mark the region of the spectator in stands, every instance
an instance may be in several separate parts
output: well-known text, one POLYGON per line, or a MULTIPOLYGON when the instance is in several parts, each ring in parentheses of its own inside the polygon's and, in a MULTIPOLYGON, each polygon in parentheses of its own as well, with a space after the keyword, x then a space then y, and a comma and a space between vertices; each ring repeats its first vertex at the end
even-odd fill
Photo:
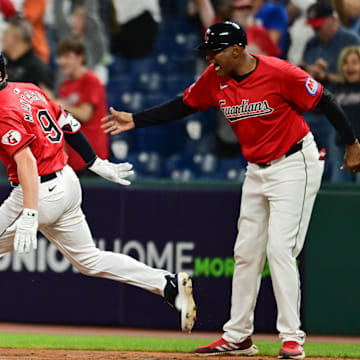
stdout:
MULTIPOLYGON (((109 156, 109 141, 108 137, 100 128, 100 119, 106 115, 106 106, 107 108, 105 89, 96 75, 85 66, 86 50, 85 46, 79 39, 69 38, 65 38, 58 43, 57 52, 59 65, 64 73, 67 77, 65 81, 59 85, 59 98, 54 100, 59 103, 79 121, 82 123, 82 131, 89 141, 95 152, 101 158, 106 160, 109 156)), ((68 147, 69 165, 80 175, 90 176, 91 172, 87 171, 87 167, 85 163, 82 159, 73 149, 68 147)))
POLYGON ((11 0, 0 0, 0 44, 2 44, 2 41, 3 33, 7 25, 7 22, 9 19, 17 14, 16 9, 14 5, 11 0))
POLYGON ((41 87, 45 87, 52 88, 53 83, 50 71, 47 65, 39 58, 35 54, 32 48, 32 25, 28 20, 14 16, 8 23, 3 35, 3 52, 7 60, 7 68, 9 80, 15 82, 31 82, 41 87))
POLYGON ((194 0, 197 7, 202 25, 204 29, 219 21, 230 20, 239 24, 246 30, 249 51, 258 54, 273 56, 280 56, 280 49, 270 37, 266 29, 262 26, 255 23, 254 12, 254 0, 232 0, 231 2, 227 1, 223 2, 220 8, 219 14, 216 14, 215 10, 210 0, 194 0))
POLYGON ((305 46, 307 42, 314 34, 313 29, 306 22, 306 13, 309 6, 313 4, 317 0, 290 0, 286 8, 288 14, 289 24, 288 31, 290 39, 288 40, 290 41, 288 50, 287 55, 287 60, 296 65, 298 65, 301 61, 305 46))
MULTIPOLYGON (((54 25, 57 38, 60 39, 67 37, 72 37, 80 39, 86 46, 86 66, 97 74, 103 84, 106 84, 108 79, 107 68, 103 63, 106 52, 106 41, 103 24, 99 12, 99 0, 87 0, 81 5, 76 6, 72 13, 67 12, 65 8, 66 3, 65 0, 56 0, 53 2, 54 20, 54 25)), ((57 73, 57 84, 63 80, 63 74, 57 73)))
POLYGON ((266 0, 254 0, 255 13, 255 17, 258 22, 267 29, 269 35, 272 40, 280 47, 281 51, 281 57, 285 58, 287 53, 288 41, 287 29, 288 25, 288 18, 287 13, 285 8, 282 4, 266 0))
POLYGON ((307 43, 304 51, 302 67, 320 82, 326 83, 339 81, 337 70, 337 59, 343 47, 351 45, 356 45, 360 43, 360 37, 354 34, 350 31, 344 28, 340 23, 336 13, 328 2, 324 1, 320 1, 309 7, 307 15, 307 23, 313 27, 315 34, 307 43))
MULTIPOLYGON (((309 7, 307 14, 307 23, 313 27, 315 34, 306 44, 301 65, 309 74, 319 81, 325 84, 334 83, 339 81, 339 77, 337 73, 337 60, 341 51, 345 46, 354 45, 359 45, 360 41, 359 37, 343 27, 340 23, 337 15, 328 1, 319 1, 309 7)), ((305 118, 311 128, 320 149, 321 148, 326 148, 329 159, 325 164, 324 180, 331 180, 333 170, 331 164, 336 164, 337 158, 335 143, 335 133, 333 129, 321 114, 311 113, 305 113, 305 118)))
POLYGON ((248 47, 249 51, 259 54, 273 56, 280 56, 281 51, 279 47, 276 42, 274 42, 270 35, 262 25, 255 23, 254 10, 254 0, 233 0, 231 4, 231 20, 238 23, 245 28, 247 36, 248 42, 248 47))
MULTIPOLYGON (((333 92, 337 100, 342 107, 351 123, 356 135, 360 136, 360 120, 359 116, 360 112, 360 46, 350 46, 344 48, 340 54, 338 61, 338 68, 340 79, 341 81, 332 87, 333 92)), ((332 178, 332 182, 339 182, 360 180, 360 177, 356 174, 350 175, 343 171, 335 171, 332 178)), ((336 168, 339 168, 342 164, 345 152, 345 146, 337 136, 336 141, 338 148, 338 160, 336 164, 336 168)))
POLYGON ((113 27, 111 33, 111 52, 119 54, 127 58, 143 58, 151 55, 158 33, 161 20, 161 10, 158 0, 113 0, 114 13, 115 17, 113 27))

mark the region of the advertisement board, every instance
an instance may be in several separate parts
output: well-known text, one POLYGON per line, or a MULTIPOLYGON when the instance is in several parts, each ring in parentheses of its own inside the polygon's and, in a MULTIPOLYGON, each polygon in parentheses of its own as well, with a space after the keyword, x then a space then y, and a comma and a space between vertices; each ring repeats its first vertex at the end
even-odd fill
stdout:
MULTIPOLYGON (((240 188, 215 188, 151 187, 122 187, 94 185, 83 187, 83 209, 98 248, 128 254, 151 266, 166 269, 171 272, 185 271, 193 275, 194 293, 198 307, 198 320, 195 329, 210 330, 219 330, 229 317, 233 266, 232 252, 237 232, 237 222, 241 192, 240 188)), ((1 309, 0 321, 74 324, 114 325, 159 328, 178 328, 178 316, 160 297, 140 289, 108 280, 87 277, 77 272, 55 247, 39 234, 39 242, 37 251, 24 255, 12 253, 0 258, 0 280, 2 284, 1 309)), ((265 267, 262 287, 256 310, 256 331, 275 331, 276 308, 271 285, 269 269, 265 267)), ((6 185, 0 188, 0 197, 4 198, 10 190, 6 185)))

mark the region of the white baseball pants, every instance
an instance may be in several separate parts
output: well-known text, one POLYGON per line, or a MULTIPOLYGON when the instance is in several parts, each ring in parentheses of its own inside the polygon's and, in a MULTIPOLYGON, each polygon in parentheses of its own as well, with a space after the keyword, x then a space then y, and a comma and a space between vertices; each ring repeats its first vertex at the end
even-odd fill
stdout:
MULTIPOLYGON (((100 250, 96 248, 89 228, 81 208, 81 189, 79 181, 72 168, 66 165, 63 170, 57 173, 58 176, 54 179, 40 184, 39 193, 39 206, 38 210, 39 230, 80 272, 86 275, 106 278, 140 287, 157 294, 162 295, 166 282, 165 276, 170 272, 150 267, 126 255, 100 250)), ((14 231, 7 230, 21 213, 23 206, 22 186, 16 186, 0 208, 0 255, 13 250, 14 231)))
POLYGON ((266 258, 268 259, 274 292, 278 309, 277 326, 282 341, 295 341, 302 345, 305 340, 305 334, 300 328, 300 282, 296 259, 303 246, 314 202, 320 186, 325 161, 319 159, 319 152, 310 132, 303 140, 303 149, 287 157, 274 161, 271 166, 263 168, 255 164, 249 164, 243 186, 240 213, 238 224, 238 234, 234 249, 235 264, 232 287, 231 319, 223 326, 225 340, 236 343, 240 342, 253 333, 253 326, 254 310, 266 258))

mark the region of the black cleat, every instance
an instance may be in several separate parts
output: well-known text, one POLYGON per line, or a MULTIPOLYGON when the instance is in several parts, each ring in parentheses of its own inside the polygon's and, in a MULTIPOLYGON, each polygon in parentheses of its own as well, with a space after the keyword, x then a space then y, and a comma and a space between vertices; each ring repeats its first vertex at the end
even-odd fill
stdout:
POLYGON ((167 281, 164 291, 164 298, 169 304, 171 306, 179 312, 181 317, 181 325, 182 331, 187 332, 191 332, 195 322, 196 318, 196 306, 193 298, 192 283, 191 277, 185 272, 181 272, 174 275, 169 275, 165 276, 167 281))

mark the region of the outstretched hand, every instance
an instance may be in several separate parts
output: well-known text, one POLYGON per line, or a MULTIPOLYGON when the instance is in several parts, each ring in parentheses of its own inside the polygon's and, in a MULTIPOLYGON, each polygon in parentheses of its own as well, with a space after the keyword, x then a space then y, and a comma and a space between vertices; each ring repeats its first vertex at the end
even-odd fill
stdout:
POLYGON ((133 119, 133 115, 130 113, 117 111, 112 107, 109 108, 111 114, 101 119, 103 123, 101 126, 104 130, 105 133, 110 133, 111 135, 115 135, 120 133, 134 128, 135 124, 133 119))
POLYGON ((98 175, 112 182, 117 183, 123 185, 129 185, 132 183, 126 179, 130 176, 134 175, 134 171, 132 169, 132 164, 128 163, 117 163, 117 164, 110 162, 107 160, 103 160, 97 157, 95 161, 88 169, 92 171, 98 175))
POLYGON ((343 170, 347 168, 348 168, 350 174, 360 172, 360 145, 358 140, 357 140, 351 145, 347 145, 346 147, 346 151, 344 156, 344 160, 343 164, 340 169, 343 170))

